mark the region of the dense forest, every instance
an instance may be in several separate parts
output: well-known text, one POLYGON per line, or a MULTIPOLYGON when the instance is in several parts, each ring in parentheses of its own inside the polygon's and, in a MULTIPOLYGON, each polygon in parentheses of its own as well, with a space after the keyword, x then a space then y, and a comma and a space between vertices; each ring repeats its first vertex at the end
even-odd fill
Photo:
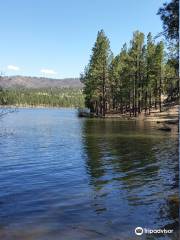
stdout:
POLYGON ((163 22, 163 32, 154 37, 150 32, 146 37, 142 32, 135 31, 129 44, 124 44, 120 52, 117 56, 114 56, 110 48, 110 43, 103 30, 98 32, 96 41, 92 50, 92 54, 89 62, 81 76, 81 80, 84 85, 85 103, 86 107, 90 109, 91 113, 97 116, 105 116, 106 113, 114 113, 127 114, 131 116, 136 116, 141 113, 150 114, 152 109, 158 109, 161 113, 163 101, 170 102, 177 100, 179 95, 178 58, 178 47, 179 34, 178 25, 179 15, 178 11, 179 7, 179 0, 174 0, 168 4, 164 4, 162 8, 160 8, 158 12, 163 22), (163 39, 164 36, 165 40, 158 41, 159 39, 163 39))
POLYGON ((84 105, 84 97, 82 93, 82 90, 77 88, 65 88, 43 89, 2 89, 1 87, 0 92, 0 105, 4 105, 23 106, 39 106, 60 107, 83 107, 84 105))

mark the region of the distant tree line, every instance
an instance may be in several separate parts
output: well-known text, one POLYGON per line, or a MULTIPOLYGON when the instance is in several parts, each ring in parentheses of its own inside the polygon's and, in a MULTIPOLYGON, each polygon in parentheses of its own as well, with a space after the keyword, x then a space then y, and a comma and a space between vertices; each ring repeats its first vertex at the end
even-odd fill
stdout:
MULTIPOLYGON (((167 32, 167 29, 172 28, 173 24, 177 24, 177 17, 169 27, 167 17, 174 14, 170 14, 165 13, 170 10, 166 5, 157 12, 161 15, 162 20, 166 21, 165 26, 165 36, 176 40, 174 45, 176 54, 172 54, 172 47, 169 53, 165 53, 165 49, 163 41, 155 42, 155 41, 150 32, 145 40, 144 33, 137 31, 133 33, 133 37, 129 45, 125 43, 118 55, 114 57, 110 49, 110 43, 103 30, 98 32, 96 41, 92 50, 92 54, 89 63, 80 77, 82 83, 84 83, 85 104, 90 110, 94 114, 98 116, 105 116, 106 113, 111 112, 116 112, 136 116, 142 112, 146 114, 150 114, 152 108, 158 109, 162 112, 162 101, 165 97, 167 101, 173 101, 177 99, 179 95, 178 58, 177 50, 177 27, 174 27, 175 34, 173 36, 172 31, 167 32)), ((173 0, 173 11, 177 13, 177 1, 173 0)), ((168 21, 172 20, 172 16, 170 16, 168 21)), ((172 11, 172 7, 171 5, 170 11, 172 11)))
POLYGON ((83 107, 84 105, 84 97, 81 89, 73 88, 68 88, 46 89, 6 89, 0 88, 0 105, 4 105, 23 106, 39 106, 60 107, 83 107))

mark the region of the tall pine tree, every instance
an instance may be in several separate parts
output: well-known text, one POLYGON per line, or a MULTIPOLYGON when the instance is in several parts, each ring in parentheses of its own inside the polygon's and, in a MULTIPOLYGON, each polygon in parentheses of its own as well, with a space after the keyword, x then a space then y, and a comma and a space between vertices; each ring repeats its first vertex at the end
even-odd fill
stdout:
POLYGON ((110 43, 103 30, 102 30, 98 32, 96 41, 92 50, 92 54, 88 67, 87 67, 85 72, 81 77, 82 82, 84 82, 85 88, 84 86, 84 91, 86 95, 86 106, 90 108, 91 112, 95 113, 97 115, 105 116, 107 108, 107 92, 109 73, 109 67, 111 62, 112 54, 110 48, 110 43))

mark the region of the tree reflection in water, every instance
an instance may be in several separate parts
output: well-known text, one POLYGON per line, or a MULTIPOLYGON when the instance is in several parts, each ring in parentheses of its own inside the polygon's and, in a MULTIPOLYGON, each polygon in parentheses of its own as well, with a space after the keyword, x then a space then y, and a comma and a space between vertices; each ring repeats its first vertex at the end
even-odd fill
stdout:
POLYGON ((166 133, 157 131, 156 124, 140 122, 124 122, 116 120, 88 119, 84 121, 83 136, 84 146, 87 156, 87 170, 90 180, 90 184, 93 189, 94 196, 92 203, 97 214, 101 214, 112 223, 115 228, 121 226, 128 226, 127 229, 138 225, 154 229, 166 227, 177 229, 178 223, 178 212, 177 207, 179 203, 173 204, 170 200, 172 195, 176 195, 178 191, 178 143, 177 134, 166 133))

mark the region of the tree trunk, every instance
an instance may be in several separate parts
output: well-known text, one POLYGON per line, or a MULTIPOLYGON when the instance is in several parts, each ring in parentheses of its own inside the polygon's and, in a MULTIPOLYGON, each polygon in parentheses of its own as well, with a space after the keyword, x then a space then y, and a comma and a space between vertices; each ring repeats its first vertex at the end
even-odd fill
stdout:
POLYGON ((160 113, 162 111, 161 100, 162 86, 162 68, 160 71, 160 79, 159 92, 159 105, 160 113))
POLYGON ((105 68, 104 66, 103 73, 103 79, 102 94, 102 115, 104 118, 106 111, 106 106, 105 93, 106 91, 105 86, 106 80, 105 82, 106 78, 105 68))

